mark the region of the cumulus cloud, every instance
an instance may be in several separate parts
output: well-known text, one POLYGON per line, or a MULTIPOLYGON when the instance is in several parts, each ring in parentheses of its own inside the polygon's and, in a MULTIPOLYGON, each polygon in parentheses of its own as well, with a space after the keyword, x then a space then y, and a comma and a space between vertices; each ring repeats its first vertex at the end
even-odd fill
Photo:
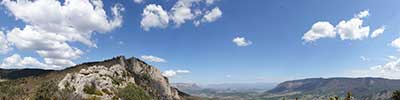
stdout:
POLYGON ((252 42, 248 40, 247 40, 243 37, 237 37, 233 39, 232 42, 233 42, 238 46, 242 47, 243 46, 248 46, 252 44, 252 42))
POLYGON ((10 44, 6 38, 6 37, 2 31, 0 31, 0 54, 4 54, 12 50, 12 47, 11 49, 10 44))
POLYGON ((23 29, 16 27, 7 33, 7 40, 21 50, 29 50, 34 51, 44 58, 45 62, 53 66, 59 66, 66 67, 74 64, 71 60, 79 58, 84 53, 79 49, 68 44, 72 42, 78 42, 86 45, 90 47, 96 47, 96 44, 90 39, 94 33, 103 33, 108 32, 116 28, 120 27, 123 21, 120 13, 125 10, 120 4, 116 4, 111 7, 111 13, 112 17, 108 17, 103 7, 103 2, 100 0, 65 0, 63 3, 57 0, 33 0, 35 1, 27 0, 3 0, 0 4, 5 6, 15 18, 16 20, 20 20, 26 23, 23 29))
POLYGON ((326 37, 334 38, 336 35, 335 29, 333 25, 328 22, 320 21, 322 22, 319 22, 315 23, 309 31, 305 33, 303 37, 302 38, 303 40, 307 42, 311 42, 317 40, 321 38, 328 38, 326 37))
POLYGON ((122 17, 119 12, 124 10, 122 6, 118 4, 114 5, 112 8, 113 19, 109 20, 110 19, 103 8, 103 3, 99 0, 94 1, 84 0, 66 0, 63 4, 56 0, 34 0, 36 1, 20 0, 14 1, 8 0, 4 0, 0 3, 3 5, 14 15, 17 20, 21 20, 29 24, 47 31, 57 33, 63 35, 72 41, 77 41, 90 46, 96 46, 90 39, 94 31, 101 32, 107 32, 111 30, 121 26, 122 21, 122 17))
POLYGON ((141 26, 143 30, 148 31, 152 28, 166 28, 170 24, 169 21, 171 21, 178 27, 182 24, 186 23, 187 22, 193 22, 194 26, 198 26, 202 23, 207 22, 213 22, 222 17, 222 11, 217 7, 216 7, 211 10, 206 10, 208 9, 200 5, 200 4, 204 3, 208 5, 212 4, 217 0, 177 0, 176 2, 169 11, 164 10, 162 6, 161 5, 151 4, 147 5, 147 6, 143 11, 142 15, 141 26))
POLYGON ((166 77, 174 77, 178 75, 179 74, 186 74, 191 72, 188 70, 167 70, 163 72, 162 75, 166 77))
POLYGON ((390 60, 384 64, 371 67, 367 70, 359 70, 353 71, 353 74, 358 75, 356 76, 369 77, 376 77, 393 78, 400 78, 400 59, 392 59, 390 60))
POLYGON ((222 18, 222 11, 218 8, 220 7, 216 7, 211 10, 212 11, 207 11, 205 15, 203 17, 202 22, 213 22, 220 18, 221 16, 222 18))
POLYGON ((396 39, 391 42, 391 46, 395 47, 399 49, 400 49, 400 38, 398 38, 396 39))
POLYGON ((370 14, 368 10, 365 10, 360 12, 354 17, 363 18, 369 16, 370 14))
POLYGON ((378 36, 384 32, 385 28, 384 26, 381 27, 373 31, 371 35, 371 38, 374 38, 378 36))
POLYGON ((61 67, 59 66, 55 66, 49 65, 42 63, 36 59, 32 57, 22 57, 18 54, 13 54, 13 55, 8 57, 4 59, 3 60, 0 66, 0 68, 9 69, 17 69, 28 68, 32 68, 49 69, 58 69, 61 67))
POLYGON ((337 32, 342 40, 347 40, 345 39, 354 40, 362 40, 364 38, 368 37, 370 28, 368 27, 370 26, 362 26, 363 22, 363 20, 357 17, 355 18, 353 18, 347 21, 341 21, 336 27, 337 32))
MULTIPOLYGON (((304 34, 302 38, 304 41, 309 42, 317 40, 321 38, 331 38, 336 37, 337 33, 341 39, 342 40, 361 40, 368 37, 369 36, 370 28, 369 26, 363 26, 363 18, 369 16, 369 12, 370 11, 366 10, 360 12, 354 16, 354 17, 349 20, 343 20, 338 23, 334 28, 333 25, 328 22, 318 22, 313 25, 311 29, 304 34)), ((377 36, 382 33, 384 29, 378 29, 380 30, 376 30, 375 34, 371 35, 372 38, 377 36)))
POLYGON ((162 58, 150 55, 145 55, 141 56, 141 60, 142 59, 146 61, 153 62, 166 62, 166 60, 162 58))
POLYGON ((141 21, 141 27, 146 31, 153 27, 156 28, 164 28, 168 26, 169 21, 169 17, 167 13, 162 7, 161 5, 151 4, 149 5, 147 5, 142 14, 143 19, 141 21))
POLYGON ((23 29, 15 28, 8 33, 7 35, 7 39, 15 45, 18 49, 25 50, 33 50, 37 53, 42 57, 43 57, 50 60, 45 61, 62 60, 69 63, 56 63, 57 67, 58 66, 68 67, 73 65, 70 60, 79 58, 82 53, 83 55, 83 53, 80 49, 73 47, 70 46, 67 42, 67 38, 62 35, 59 35, 55 33, 50 33, 43 30, 34 28, 33 26, 28 25, 23 29))
POLYGON ((195 16, 192 12, 191 8, 189 8, 193 5, 192 4, 191 2, 187 3, 186 3, 183 1, 178 1, 171 9, 171 20, 172 20, 179 26, 184 23, 188 20, 192 20, 195 16))

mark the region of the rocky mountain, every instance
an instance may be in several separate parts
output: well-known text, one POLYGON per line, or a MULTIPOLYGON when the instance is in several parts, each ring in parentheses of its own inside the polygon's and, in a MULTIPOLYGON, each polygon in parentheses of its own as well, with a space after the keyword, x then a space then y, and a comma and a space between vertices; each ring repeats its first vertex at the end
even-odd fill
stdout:
POLYGON ((168 79, 166 77, 162 76, 160 70, 134 57, 127 59, 123 56, 119 56, 108 60, 96 62, 83 63, 63 70, 51 70, 29 69, 0 69, 0 79, 4 81, 0 81, 0 100, 78 100, 82 99, 89 100, 188 100, 201 99, 199 98, 193 97, 170 86, 168 79))
POLYGON ((264 93, 261 97, 266 98, 289 97, 293 98, 297 97, 297 98, 320 99, 327 99, 334 96, 344 97, 348 92, 351 92, 356 100, 386 100, 390 98, 392 91, 400 89, 400 80, 395 80, 380 78, 311 78, 307 79, 288 81, 281 83, 276 87, 264 93))

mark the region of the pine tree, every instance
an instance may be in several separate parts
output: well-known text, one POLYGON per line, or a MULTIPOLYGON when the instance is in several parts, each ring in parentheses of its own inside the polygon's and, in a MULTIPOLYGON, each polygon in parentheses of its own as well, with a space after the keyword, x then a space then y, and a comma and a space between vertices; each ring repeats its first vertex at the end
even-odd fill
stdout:
POLYGON ((394 100, 400 100, 400 90, 395 90, 397 91, 394 91, 391 98, 394 100))

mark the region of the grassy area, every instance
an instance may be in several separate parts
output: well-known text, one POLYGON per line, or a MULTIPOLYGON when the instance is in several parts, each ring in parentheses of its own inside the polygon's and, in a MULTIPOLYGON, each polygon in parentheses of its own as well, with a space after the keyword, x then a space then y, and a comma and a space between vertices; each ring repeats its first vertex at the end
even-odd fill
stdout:
POLYGON ((129 83, 126 87, 118 90, 117 95, 117 96, 123 100, 151 100, 151 98, 142 88, 138 87, 134 84, 133 83, 129 83))
POLYGON ((50 80, 51 81, 46 81, 41 84, 40 85, 37 89, 38 89, 33 97, 33 100, 53 100, 55 98, 55 94, 56 94, 58 90, 57 83, 56 81, 50 80))

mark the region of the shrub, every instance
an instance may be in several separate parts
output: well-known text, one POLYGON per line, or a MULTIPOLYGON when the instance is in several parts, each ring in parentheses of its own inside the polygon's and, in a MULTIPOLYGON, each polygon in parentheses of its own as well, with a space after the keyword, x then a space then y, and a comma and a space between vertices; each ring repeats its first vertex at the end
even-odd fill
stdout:
POLYGON ((43 82, 42 85, 41 83, 38 89, 33 97, 34 100, 52 100, 53 98, 54 96, 55 98, 55 94, 58 90, 57 83, 54 81, 45 81, 47 82, 43 82))
POLYGON ((88 94, 101 95, 103 95, 101 91, 97 90, 96 86, 93 82, 91 85, 86 85, 88 84, 85 85, 83 91, 88 94))
POLYGON ((151 77, 148 73, 144 73, 143 78, 143 79, 148 80, 152 79, 151 78, 151 77))
POLYGON ((11 99, 13 97, 19 96, 23 95, 24 91, 22 87, 20 85, 22 80, 8 80, 10 81, 6 81, 0 82, 0 99, 2 100, 2 99, 6 100, 7 99, 11 99))
POLYGON ((117 95, 119 97, 123 100, 151 100, 150 96, 141 88, 136 86, 135 84, 129 83, 126 87, 118 90, 117 95))
POLYGON ((400 100, 400 90, 395 90, 397 91, 394 91, 391 98, 394 100, 400 100))

